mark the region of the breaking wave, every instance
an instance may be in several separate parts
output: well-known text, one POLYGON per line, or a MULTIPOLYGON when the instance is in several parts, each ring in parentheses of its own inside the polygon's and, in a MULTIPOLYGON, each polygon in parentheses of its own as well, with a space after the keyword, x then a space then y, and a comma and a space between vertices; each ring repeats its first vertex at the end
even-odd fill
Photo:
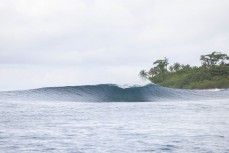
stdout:
POLYGON ((219 90, 196 90, 174 89, 168 88, 153 84, 150 84, 142 86, 133 86, 123 88, 117 85, 111 84, 101 84, 99 85, 72 86, 60 87, 50 87, 35 89, 18 91, 14 91, 0 92, 0 100, 30 100, 61 101, 86 102, 152 102, 157 101, 190 100, 197 100, 221 98, 229 98, 229 89, 219 90))

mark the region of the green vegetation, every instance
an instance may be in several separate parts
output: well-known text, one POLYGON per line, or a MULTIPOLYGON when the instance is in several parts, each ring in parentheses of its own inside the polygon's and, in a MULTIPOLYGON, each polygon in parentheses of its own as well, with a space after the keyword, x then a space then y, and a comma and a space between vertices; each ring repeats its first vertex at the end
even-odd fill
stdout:
POLYGON ((222 88, 229 88, 229 63, 227 63, 229 59, 229 57, 227 54, 223 54, 219 52, 212 52, 211 54, 203 55, 201 55, 200 59, 202 64, 200 67, 180 64, 181 63, 174 63, 172 66, 171 64, 168 68, 169 63, 167 57, 162 60, 158 60, 153 63, 155 65, 151 69, 147 71, 145 70, 140 71, 139 75, 142 77, 149 79, 150 81, 156 84, 160 84, 160 85, 173 88, 192 89, 199 89, 222 88))

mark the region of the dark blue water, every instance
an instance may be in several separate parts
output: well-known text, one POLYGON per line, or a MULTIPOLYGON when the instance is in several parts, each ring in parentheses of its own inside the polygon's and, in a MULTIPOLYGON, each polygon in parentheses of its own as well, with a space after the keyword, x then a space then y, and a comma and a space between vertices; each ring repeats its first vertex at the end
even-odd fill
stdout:
POLYGON ((96 86, 63 87, 55 88, 44 88, 24 91, 4 92, 0 92, 0 152, 4 153, 27 152, 25 153, 36 152, 70 152, 95 153, 112 152, 116 153, 125 152, 129 153, 138 152, 220 152, 229 152, 229 94, 228 90, 213 90, 209 91, 187 90, 176 90, 153 85, 149 85, 141 87, 122 88, 114 85, 100 85, 96 86))
POLYGON ((16 100, 37 100, 56 101, 60 101, 83 102, 149 102, 160 101, 179 100, 208 99, 221 98, 229 98, 229 89, 220 90, 214 89, 216 90, 190 90, 176 89, 166 88, 158 85, 150 84, 143 86, 134 86, 126 88, 119 87, 118 85, 106 84, 102 84, 100 85, 74 86, 58 87, 52 87, 35 89, 22 91, 18 91, 0 92, 0 99, 7 100, 5 99, 16 100))

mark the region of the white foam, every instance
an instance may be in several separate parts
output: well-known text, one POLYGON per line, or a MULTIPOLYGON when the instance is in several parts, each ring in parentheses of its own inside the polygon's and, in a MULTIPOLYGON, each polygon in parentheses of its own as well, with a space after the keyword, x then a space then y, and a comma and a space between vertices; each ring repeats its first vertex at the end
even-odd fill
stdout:
POLYGON ((213 91, 214 92, 226 90, 224 89, 214 88, 216 89, 206 89, 206 91, 213 91))

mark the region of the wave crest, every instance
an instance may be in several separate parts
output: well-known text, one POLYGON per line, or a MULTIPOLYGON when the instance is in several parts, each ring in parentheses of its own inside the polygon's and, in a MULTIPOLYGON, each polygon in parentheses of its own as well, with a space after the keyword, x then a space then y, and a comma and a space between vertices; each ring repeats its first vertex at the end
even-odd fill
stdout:
POLYGON ((51 87, 35 89, 20 91, 16 91, 0 92, 0 100, 38 100, 59 101, 63 101, 86 102, 149 102, 158 101, 181 100, 206 99, 213 98, 229 98, 229 90, 221 90, 217 92, 210 91, 204 90, 192 90, 174 89, 168 88, 153 84, 149 84, 142 86, 135 85, 133 86, 127 86, 123 87, 118 85, 112 84, 102 84, 98 85, 73 86, 59 87, 51 87))

